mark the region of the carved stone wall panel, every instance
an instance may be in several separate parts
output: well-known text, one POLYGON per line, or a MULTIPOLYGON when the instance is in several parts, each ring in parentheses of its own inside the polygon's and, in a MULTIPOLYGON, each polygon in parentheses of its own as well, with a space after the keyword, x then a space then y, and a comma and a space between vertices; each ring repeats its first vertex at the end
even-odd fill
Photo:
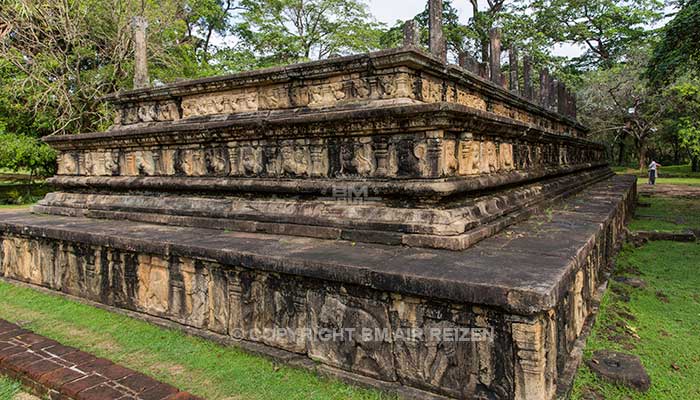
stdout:
POLYGON ((500 143, 498 152, 499 154, 499 166, 502 171, 510 171, 516 168, 515 167, 513 152, 513 145, 509 143, 500 143))
POLYGON ((240 151, 240 163, 239 170, 241 174, 246 176, 257 175, 263 172, 264 168, 263 159, 263 147, 260 142, 254 141, 255 142, 244 143, 239 147, 240 151))
POLYGON ((343 369, 384 380, 391 381, 396 380, 396 371, 392 349, 392 334, 386 330, 390 327, 387 303, 387 297, 375 298, 352 293, 350 288, 341 289, 328 287, 319 287, 307 292, 309 316, 308 322, 312 335, 308 344, 308 355, 313 359, 343 369), (365 340, 358 328, 372 333, 371 340, 365 340), (381 334, 387 332, 385 336, 374 337, 374 332, 381 334), (337 332, 343 336, 331 336, 337 332))
POLYGON ((230 313, 229 302, 229 282, 235 275, 235 271, 226 270, 217 264, 209 263, 207 267, 210 279, 209 278, 208 297, 209 302, 208 319, 208 329, 219 334, 228 334, 230 313))
POLYGON ((476 175, 480 173, 481 169, 481 141, 473 140, 472 135, 468 134, 463 136, 459 143, 459 175, 476 175))
POLYGON ((281 85, 272 85, 261 87, 258 93, 258 108, 261 110, 267 110, 282 109, 291 107, 291 104, 289 96, 289 90, 287 85, 279 84, 281 85))
POLYGON ((442 168, 442 174, 445 176, 454 176, 456 172, 459 168, 459 155, 457 145, 458 141, 449 139, 444 141, 443 145, 442 168))
POLYGON ((311 161, 309 148, 306 140, 300 139, 302 140, 288 140, 282 141, 279 145, 279 163, 282 175, 290 177, 304 177, 309 175, 311 161))
POLYGON ((139 255, 137 272, 138 278, 138 304, 140 309, 149 314, 156 315, 165 315, 169 307, 169 300, 170 286, 168 262, 158 257, 153 257, 145 255, 139 255))
POLYGON ((182 110, 183 118, 187 118, 210 115, 229 114, 244 112, 258 111, 258 92, 257 88, 251 88, 249 89, 241 89, 212 94, 207 94, 187 97, 182 100, 182 110))
POLYGON ((186 176, 192 176, 196 177, 201 176, 206 176, 208 169, 207 170, 206 156, 202 148, 193 148, 191 149, 178 150, 179 171, 186 176))
POLYGON ((494 173, 499 171, 499 166, 498 147, 495 142, 489 141, 483 141, 481 144, 480 167, 480 173, 485 174, 494 173))
POLYGON ((209 290, 210 278, 208 270, 201 261, 196 261, 189 259, 173 259, 168 262, 169 268, 169 293, 168 314, 182 324, 192 326, 199 328, 206 328, 209 315, 209 290))
POLYGON ((175 164, 176 160, 176 150, 172 149, 162 149, 158 151, 154 151, 155 174, 161 176, 172 176, 176 174, 175 164))
POLYGON ((356 174, 362 176, 373 176, 376 170, 376 160, 373 147, 373 142, 371 137, 362 137, 354 143, 353 156, 351 163, 356 174))
POLYGON ((258 274, 247 270, 236 273, 229 282, 231 286, 229 291, 230 319, 229 334, 235 338, 244 339, 263 343, 290 351, 300 353, 306 353, 307 307, 302 282, 297 280, 291 280, 268 274, 258 274))
POLYGON ((487 109, 487 103, 485 99, 475 94, 470 92, 463 88, 458 86, 457 91, 457 103, 463 105, 484 111, 488 110, 487 109))
POLYGON ((429 76, 422 76, 421 81, 421 100, 427 103, 434 103, 443 101, 443 81, 429 76))
POLYGON ((61 152, 58 157, 58 175, 76 175, 79 173, 78 162, 76 155, 72 152, 61 152))
POLYGON ((412 385, 458 398, 480 398, 488 393, 500 393, 506 398, 512 390, 507 379, 503 380, 494 366, 500 363, 509 364, 508 352, 503 353, 493 335, 504 336, 502 332, 495 333, 492 329, 494 325, 479 309, 476 313, 470 309, 458 306, 451 307, 444 304, 429 303, 419 299, 394 295, 391 305, 390 312, 393 328, 396 333, 394 347, 398 375, 401 380, 412 385), (417 340, 411 334, 417 334, 421 340, 417 340))

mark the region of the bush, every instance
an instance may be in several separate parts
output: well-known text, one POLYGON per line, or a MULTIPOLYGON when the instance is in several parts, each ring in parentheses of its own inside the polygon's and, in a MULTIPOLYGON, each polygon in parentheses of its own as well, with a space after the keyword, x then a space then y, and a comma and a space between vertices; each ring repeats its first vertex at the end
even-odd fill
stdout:
POLYGON ((50 176, 56 174, 57 162, 57 152, 47 145, 37 139, 31 137, 0 132, 0 168, 6 168, 14 171, 25 170, 29 170, 31 177, 40 176, 50 176))

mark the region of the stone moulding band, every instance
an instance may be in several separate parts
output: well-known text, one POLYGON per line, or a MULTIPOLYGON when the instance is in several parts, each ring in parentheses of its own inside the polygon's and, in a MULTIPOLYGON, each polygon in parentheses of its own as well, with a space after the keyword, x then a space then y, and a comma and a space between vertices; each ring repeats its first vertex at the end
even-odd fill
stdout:
MULTIPOLYGON (((261 199, 238 197, 205 198, 163 194, 156 196, 125 192, 122 196, 109 191, 101 193, 93 186, 91 193, 51 193, 33 208, 34 212, 61 215, 111 219, 118 219, 183 226, 205 227, 248 232, 258 232, 332 239, 343 239, 356 241, 462 250, 514 223, 527 217, 535 209, 540 208, 564 196, 577 192, 586 185, 608 177, 612 174, 607 168, 598 168, 536 182, 454 203, 450 207, 428 208, 393 207, 379 198, 352 197, 354 192, 345 190, 342 198, 300 199, 261 199)), ((128 188, 137 189, 131 183, 128 188)))
POLYGON ((323 112, 316 111, 302 112, 287 111, 238 114, 176 122, 165 122, 154 125, 83 134, 50 136, 43 139, 59 150, 172 144, 194 144, 216 140, 259 140, 267 138, 289 138, 376 135, 406 133, 414 131, 445 130, 452 132, 481 132, 485 134, 536 141, 560 141, 604 148, 598 144, 571 136, 565 136, 542 127, 459 104, 439 102, 430 104, 420 104, 398 105, 375 108, 328 109, 323 112))
POLYGON ((122 191, 131 190, 139 190, 168 192, 177 191, 185 193, 190 192, 229 194, 256 193, 263 196, 266 194, 332 196, 334 188, 340 187, 355 193, 362 192, 367 188, 367 193, 373 196, 386 196, 388 201, 393 196, 412 196, 402 200, 407 203, 414 201, 418 204, 422 201, 473 192, 478 192, 518 184, 526 184, 533 181, 586 170, 605 167, 608 163, 602 162, 557 167, 525 172, 515 171, 454 179, 393 180, 377 181, 358 179, 292 179, 209 177, 159 176, 57 176, 49 179, 48 183, 57 188, 69 190, 82 190, 86 189, 122 191))

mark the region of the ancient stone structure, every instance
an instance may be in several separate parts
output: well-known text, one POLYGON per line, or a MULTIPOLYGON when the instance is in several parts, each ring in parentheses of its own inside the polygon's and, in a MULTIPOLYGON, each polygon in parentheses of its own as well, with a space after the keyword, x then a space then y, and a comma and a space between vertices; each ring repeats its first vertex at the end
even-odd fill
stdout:
POLYGON ((613 177, 606 165, 603 147, 585 139, 587 130, 567 113, 557 113, 472 73, 415 48, 415 37, 406 48, 198 80, 112 95, 105 99, 116 108, 115 124, 106 132, 52 137, 46 140, 60 152, 59 173, 51 182, 59 189, 45 198, 29 213, 6 214, 0 225, 2 245, 0 274, 8 279, 22 281, 178 325, 210 337, 239 339, 240 345, 305 365, 308 358, 342 377, 420 398, 553 399, 560 375, 592 309, 596 292, 635 198, 635 180, 613 177), (344 339, 323 340, 328 331, 344 339), (407 338, 405 331, 425 333, 407 338))

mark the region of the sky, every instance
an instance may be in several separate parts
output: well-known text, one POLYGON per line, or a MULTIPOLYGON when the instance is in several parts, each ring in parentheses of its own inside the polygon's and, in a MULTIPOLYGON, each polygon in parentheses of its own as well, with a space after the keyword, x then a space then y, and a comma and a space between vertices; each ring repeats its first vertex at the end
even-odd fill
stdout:
MULTIPOLYGON (((370 11, 375 18, 380 22, 386 23, 389 26, 393 26, 397 20, 406 20, 412 18, 417 14, 423 11, 427 3, 427 0, 366 0, 370 11)), ((453 0, 452 5, 457 9, 462 23, 466 24, 471 16, 471 6, 469 0, 453 0)), ((568 44, 564 44, 553 49, 553 54, 559 56, 575 57, 580 55, 585 51, 580 47, 568 44)), ((486 4, 485 0, 480 0, 480 4, 482 3, 486 4)))

